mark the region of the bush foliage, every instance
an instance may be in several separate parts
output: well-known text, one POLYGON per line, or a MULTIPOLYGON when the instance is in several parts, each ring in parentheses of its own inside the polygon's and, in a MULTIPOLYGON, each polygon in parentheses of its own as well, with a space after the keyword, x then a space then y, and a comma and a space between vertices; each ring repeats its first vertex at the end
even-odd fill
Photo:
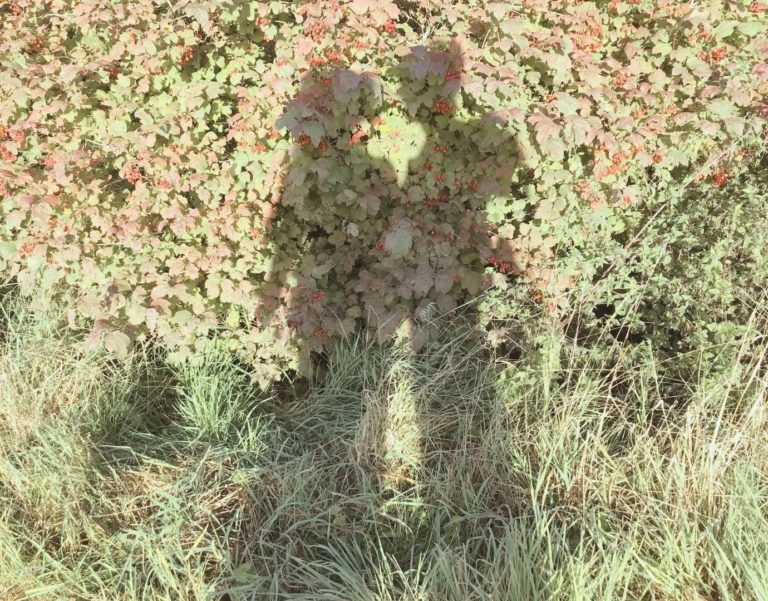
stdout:
POLYGON ((387 338, 405 317, 451 310, 487 289, 526 291, 554 313, 567 303, 564 293, 578 282, 592 282, 602 265, 682 191, 729 186, 767 132, 768 52, 766 6, 758 2, 679 3, 668 0, 487 2, 328 0, 312 2, 177 0, 7 0, 0 5, 0 270, 30 291, 52 289, 79 300, 71 322, 93 325, 92 340, 119 352, 135 340, 154 335, 184 356, 219 330, 267 379, 334 336, 366 323, 387 338))

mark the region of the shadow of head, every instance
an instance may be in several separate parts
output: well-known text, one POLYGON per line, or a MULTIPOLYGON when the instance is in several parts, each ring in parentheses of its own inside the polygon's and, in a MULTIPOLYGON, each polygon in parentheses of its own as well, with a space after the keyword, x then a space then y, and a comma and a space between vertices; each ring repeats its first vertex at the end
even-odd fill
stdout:
POLYGON ((431 113, 444 114, 451 114, 456 107, 462 90, 462 83, 467 81, 465 72, 468 62, 466 43, 461 37, 455 37, 448 40, 437 40, 428 46, 417 46, 409 48, 402 58, 402 62, 393 69, 398 80, 398 95, 410 115, 418 115, 428 119, 431 113))

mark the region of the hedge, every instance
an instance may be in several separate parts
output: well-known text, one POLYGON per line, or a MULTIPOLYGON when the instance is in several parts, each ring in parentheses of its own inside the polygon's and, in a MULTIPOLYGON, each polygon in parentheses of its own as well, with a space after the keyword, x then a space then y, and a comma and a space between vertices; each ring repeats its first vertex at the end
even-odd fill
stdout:
POLYGON ((574 284, 592 279, 607 249, 628 239, 679 189, 724 187, 744 167, 737 159, 762 143, 768 117, 768 12, 760 2, 727 2, 523 0, 514 2, 350 0, 287 2, 251 0, 11 0, 0 5, 0 272, 29 292, 46 292, 77 301, 71 322, 92 328, 91 342, 124 352, 135 339, 158 338, 180 358, 200 350, 215 333, 250 363, 265 382, 343 333, 369 326, 387 340, 404 320, 453 310, 488 290, 524 289, 549 312, 561 311, 574 284))

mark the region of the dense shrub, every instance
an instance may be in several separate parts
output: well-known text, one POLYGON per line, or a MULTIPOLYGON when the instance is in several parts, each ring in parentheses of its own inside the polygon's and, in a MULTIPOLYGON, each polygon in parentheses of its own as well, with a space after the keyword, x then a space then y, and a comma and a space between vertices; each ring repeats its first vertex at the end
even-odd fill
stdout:
POLYGON ((72 321, 94 324, 92 340, 118 351, 137 338, 155 335, 183 356, 219 329, 267 378, 340 332, 366 322, 388 337, 404 316, 450 310, 490 287, 524 289, 553 311, 565 304, 563 290, 596 277, 607 256, 637 233, 669 199, 696 185, 722 187, 741 170, 737 157, 760 143, 768 116, 767 8, 760 3, 716 1, 701 5, 655 0, 481 2, 326 0, 316 2, 99 0, 11 0, 0 4, 0 219, 0 269, 30 291, 51 288, 79 300, 72 321))

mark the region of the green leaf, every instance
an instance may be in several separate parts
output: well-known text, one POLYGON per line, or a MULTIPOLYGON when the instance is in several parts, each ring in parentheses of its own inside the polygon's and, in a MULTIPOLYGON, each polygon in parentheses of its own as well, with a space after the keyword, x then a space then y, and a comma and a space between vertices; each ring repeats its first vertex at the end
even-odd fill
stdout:
POLYGON ((563 161, 567 148, 563 141, 558 137, 551 137, 544 142, 541 146, 543 152, 557 161, 563 161))
POLYGON ((539 145, 543 147, 544 143, 550 139, 558 136, 561 130, 561 126, 551 118, 541 113, 536 113, 527 119, 534 127, 536 139, 539 145))
POLYGON ((434 277, 434 273, 431 267, 427 264, 421 264, 417 269, 416 276, 414 282, 414 291, 417 297, 423 297, 427 294, 434 284, 435 280, 434 277))
POLYGON ((768 24, 757 21, 750 21, 744 22, 738 24, 737 28, 740 32, 749 37, 753 37, 761 33, 762 33, 768 29, 768 24))
POLYGON ((41 280, 41 287, 44 291, 50 288, 61 278, 62 272, 52 266, 48 266, 44 271, 41 280))
POLYGON ((17 246, 15 242, 7 241, 0 241, 0 258, 5 259, 10 259, 17 251, 17 246))
POLYGON ((672 166, 677 165, 681 165, 686 166, 689 164, 690 160, 689 156, 684 152, 680 150, 675 148, 671 148, 668 152, 667 156, 670 161, 672 166))
POLYGON ((737 107, 731 101, 724 99, 718 99, 711 102, 707 105, 707 109, 712 113, 722 119, 736 115, 738 111, 737 107))
POLYGON ((146 308, 139 303, 133 302, 128 305, 125 310, 126 316, 129 324, 137 326, 145 322, 146 308))
POLYGON ((594 128, 586 119, 577 117, 570 119, 565 128, 570 131, 574 142, 577 146, 585 143, 588 139, 594 128))
POLYGON ((109 133, 115 136, 124 136, 127 132, 127 125, 125 121, 119 120, 111 120, 108 126, 109 133))
POLYGON ((491 223, 501 223, 506 219, 506 215, 508 208, 506 199, 499 197, 489 200, 486 206, 486 211, 488 219, 491 223))
POLYGON ((324 127, 321 123, 314 121, 309 121, 302 124, 302 128, 305 134, 309 136, 314 146, 319 145, 325 133, 324 127))
POLYGON ((571 96, 566 96, 558 99, 555 103, 559 111, 564 115, 571 115, 576 113, 578 109, 579 105, 577 99, 571 96))
POLYGON ((723 120, 725 127, 726 131, 734 137, 740 137, 744 132, 747 122, 746 120, 740 117, 728 117, 723 120))
POLYGON ((733 33, 739 21, 728 20, 730 21, 724 21, 719 25, 712 31, 712 36, 716 39, 720 40, 729 36, 733 33))
POLYGON ((195 2, 190 4, 185 7, 185 13, 189 16, 197 20, 203 30, 207 32, 210 27, 209 11, 203 4, 195 2))
POLYGON ((236 308, 234 308, 229 311, 225 322, 228 327, 233 328, 237 327, 240 322, 240 311, 236 308))
POLYGON ((108 333, 107 333, 104 339, 104 345, 106 350, 115 354, 122 358, 127 357, 129 346, 131 342, 130 338, 124 333, 120 331, 113 331, 108 333))
POLYGON ((384 241, 384 249, 394 258, 401 258, 408 254, 412 245, 412 236, 406 229, 400 228, 387 234, 384 241))

